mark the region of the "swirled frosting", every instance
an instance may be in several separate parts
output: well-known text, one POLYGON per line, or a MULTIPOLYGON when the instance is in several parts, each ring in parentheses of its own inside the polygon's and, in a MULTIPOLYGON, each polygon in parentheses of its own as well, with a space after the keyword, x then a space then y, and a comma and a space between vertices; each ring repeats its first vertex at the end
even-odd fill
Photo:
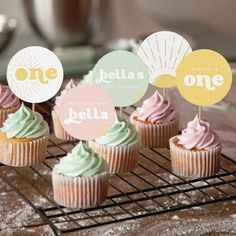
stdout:
POLYGON ((199 119, 197 115, 192 122, 191 120, 187 125, 187 128, 183 130, 181 135, 178 136, 179 141, 177 143, 182 145, 187 149, 191 150, 190 149, 194 148, 199 149, 210 149, 215 147, 219 144, 219 140, 218 136, 215 132, 214 133, 210 127, 210 125, 207 121, 199 119))
POLYGON ((67 84, 68 85, 66 85, 64 90, 62 90, 60 95, 56 97, 55 104, 55 108, 54 106, 55 111, 56 111, 60 104, 63 98, 68 91, 77 86, 77 85, 72 78, 67 84))
POLYGON ((111 146, 115 146, 119 145, 123 146, 131 144, 136 144, 134 143, 138 142, 138 134, 134 126, 125 119, 120 117, 117 112, 116 115, 115 120, 112 127, 104 136, 100 137, 95 140, 98 144, 103 144, 111 146))
POLYGON ((1 85, 0 83, 0 107, 1 107, 5 109, 12 108, 16 108, 20 106, 20 101, 12 92, 9 87, 10 86, 5 85, 1 85))
POLYGON ((92 176, 106 172, 108 168, 107 165, 106 161, 96 153, 93 152, 93 150, 87 147, 81 141, 78 145, 73 148, 72 152, 67 154, 65 157, 61 158, 59 164, 55 165, 54 169, 57 173, 62 174, 69 177, 75 177, 79 176, 81 177, 88 176, 92 176))
POLYGON ((45 135, 49 132, 49 128, 47 122, 43 120, 43 119, 42 115, 37 112, 33 112, 22 103, 21 107, 19 108, 17 112, 10 114, 9 113, 8 119, 4 122, 3 126, 0 130, 1 131, 6 133, 7 138, 37 138, 41 137, 45 135))
POLYGON ((132 117, 136 117, 138 120, 143 121, 149 122, 154 124, 159 123, 166 123, 175 120, 176 113, 170 101, 171 100, 166 99, 162 96, 156 91, 151 97, 144 101, 142 106, 136 109, 136 110, 132 115, 132 117))

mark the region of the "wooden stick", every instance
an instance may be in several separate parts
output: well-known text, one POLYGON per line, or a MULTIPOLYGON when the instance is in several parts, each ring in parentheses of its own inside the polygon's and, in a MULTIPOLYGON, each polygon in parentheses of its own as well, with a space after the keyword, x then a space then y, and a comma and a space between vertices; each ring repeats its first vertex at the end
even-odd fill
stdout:
POLYGON ((86 140, 82 140, 82 143, 86 146, 88 147, 88 141, 86 140))
POLYGON ((163 97, 167 96, 166 95, 166 88, 163 88, 163 97))
POLYGON ((202 106, 199 106, 198 109, 198 116, 200 120, 202 116, 202 106))
POLYGON ((121 106, 119 110, 120 114, 120 117, 122 117, 122 108, 121 106))
POLYGON ((32 110, 34 113, 35 109, 35 103, 32 103, 32 110))

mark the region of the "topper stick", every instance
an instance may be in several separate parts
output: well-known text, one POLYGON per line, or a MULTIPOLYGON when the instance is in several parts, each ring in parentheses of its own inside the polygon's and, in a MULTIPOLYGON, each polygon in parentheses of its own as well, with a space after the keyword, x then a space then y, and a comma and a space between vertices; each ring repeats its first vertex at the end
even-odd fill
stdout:
POLYGON ((34 113, 35 109, 35 103, 32 103, 32 110, 34 113))
POLYGON ((122 117, 122 108, 121 106, 119 110, 120 114, 120 117, 122 117))
POLYGON ((202 106, 199 105, 198 110, 198 115, 199 119, 201 119, 202 113, 202 106))
POLYGON ((166 95, 166 88, 163 88, 163 97, 167 96, 166 95))
POLYGON ((88 141, 86 140, 82 140, 82 143, 86 146, 88 147, 88 141))

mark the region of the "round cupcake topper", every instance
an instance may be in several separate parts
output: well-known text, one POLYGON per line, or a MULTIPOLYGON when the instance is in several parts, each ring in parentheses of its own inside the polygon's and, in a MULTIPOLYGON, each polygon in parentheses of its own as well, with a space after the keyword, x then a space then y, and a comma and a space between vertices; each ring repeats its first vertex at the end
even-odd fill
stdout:
POLYGON ((34 103, 40 103, 45 101, 53 97, 57 93, 61 86, 63 81, 63 68, 61 63, 57 56, 52 52, 46 48, 35 46, 31 46, 23 49, 19 51, 13 56, 8 65, 7 72, 7 80, 10 87, 14 94, 22 100, 27 102, 34 103))
POLYGON ((115 111, 113 103, 111 97, 104 91, 100 87, 96 85, 80 84, 68 91, 62 99, 58 106, 57 111, 61 123, 64 128, 69 134, 75 138, 83 140, 91 140, 99 137, 106 133, 111 127, 113 123, 115 116, 115 111))
POLYGON ((176 86, 176 70, 179 64, 185 56, 189 54, 192 50, 189 44, 183 37, 176 33, 167 31, 159 31, 161 32, 154 33, 147 37, 142 43, 138 50, 139 57, 143 60, 147 67, 150 73, 150 83, 157 87, 166 88, 176 86))
POLYGON ((228 63, 224 57, 218 53, 214 51, 206 49, 203 49, 194 51, 185 57, 178 67, 177 72, 177 86, 182 96, 191 103, 196 105, 203 106, 214 104, 218 102, 224 98, 228 92, 231 86, 232 80, 232 72, 230 67, 228 63))
POLYGON ((149 81, 148 80, 149 75, 144 63, 142 61, 136 54, 130 52, 118 50, 107 54, 101 58, 95 66, 93 70, 93 83, 94 83, 100 86, 109 94, 110 94, 113 100, 115 106, 121 107, 128 106, 135 103, 142 98, 146 91, 147 90, 149 81))

